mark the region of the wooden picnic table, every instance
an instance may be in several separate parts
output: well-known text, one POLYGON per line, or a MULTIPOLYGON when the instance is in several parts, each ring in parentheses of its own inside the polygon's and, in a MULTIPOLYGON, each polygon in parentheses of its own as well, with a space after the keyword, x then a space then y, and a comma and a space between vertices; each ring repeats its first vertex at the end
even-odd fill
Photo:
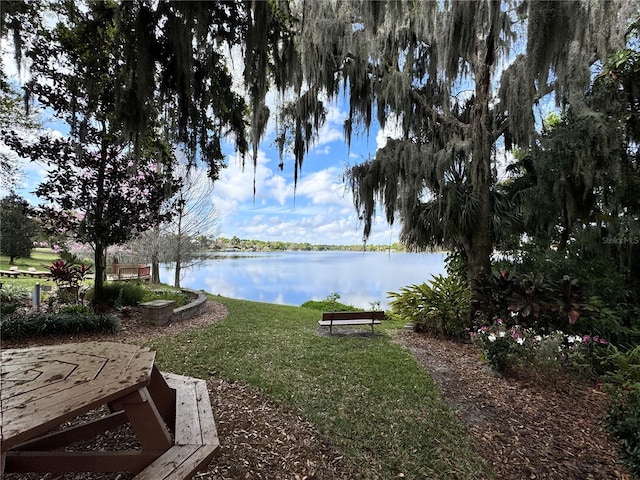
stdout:
MULTIPOLYGON (((176 426, 176 390, 169 387, 163 376, 154 365, 155 352, 139 346, 108 342, 89 342, 2 351, 0 364, 1 448, 0 476, 5 472, 140 472, 175 447, 172 435, 176 426), (62 449, 75 442, 87 439, 123 423, 129 423, 142 448, 122 451, 72 451, 62 449), (69 427, 66 423, 81 415, 106 405, 109 412, 97 419, 69 427)), ((219 444, 213 423, 213 445, 206 451, 209 460, 219 444)), ((207 412, 214 421, 210 408, 207 412)))

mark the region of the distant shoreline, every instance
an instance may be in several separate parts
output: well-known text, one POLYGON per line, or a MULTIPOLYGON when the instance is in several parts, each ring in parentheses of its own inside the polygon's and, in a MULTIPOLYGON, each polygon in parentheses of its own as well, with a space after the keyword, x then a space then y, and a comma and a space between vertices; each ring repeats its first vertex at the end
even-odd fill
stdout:
MULTIPOLYGON (((376 244, 342 245, 328 244, 316 244, 278 241, 268 241, 240 239, 236 237, 229 239, 220 236, 215 242, 206 252, 208 254, 219 252, 239 252, 243 253, 248 252, 298 251, 355 251, 378 252, 408 252, 404 245, 398 242, 391 244, 384 245, 376 244)), ((435 249, 424 252, 427 253, 446 253, 445 249, 435 249)))

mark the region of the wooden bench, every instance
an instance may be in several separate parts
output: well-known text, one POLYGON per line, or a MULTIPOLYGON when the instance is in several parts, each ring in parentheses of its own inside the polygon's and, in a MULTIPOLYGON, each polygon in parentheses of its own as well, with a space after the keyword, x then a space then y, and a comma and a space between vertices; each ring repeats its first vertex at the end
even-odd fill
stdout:
POLYGON ((175 390, 175 414, 170 416, 176 423, 170 426, 174 433, 174 445, 137 475, 133 480, 182 480, 192 478, 198 471, 207 467, 219 446, 219 441, 208 392, 206 381, 163 372, 162 375, 170 389, 175 390))
POLYGON ((8 269, 10 270, 0 270, 0 276, 5 276, 13 278, 17 278, 21 273, 17 268, 16 266, 13 266, 8 269))
POLYGON ((353 326, 370 325, 373 333, 375 324, 380 324, 384 317, 384 311, 357 311, 355 312, 326 312, 322 314, 322 319, 317 323, 321 326, 328 326, 331 334, 333 326, 353 326))
POLYGON ((139 264, 112 264, 107 267, 108 277, 109 280, 127 281, 132 280, 150 280, 151 276, 151 268, 149 265, 139 264))
POLYGON ((51 273, 48 271, 39 271, 35 268, 30 266, 26 272, 20 272, 27 276, 39 278, 47 278, 51 276, 51 273))

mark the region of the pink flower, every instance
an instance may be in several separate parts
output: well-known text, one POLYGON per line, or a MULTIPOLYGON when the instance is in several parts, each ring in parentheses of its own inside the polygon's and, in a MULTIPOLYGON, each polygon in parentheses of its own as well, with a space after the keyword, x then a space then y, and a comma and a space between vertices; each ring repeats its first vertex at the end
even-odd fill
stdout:
POLYGON ((498 320, 497 318, 497 322, 500 326, 501 325, 504 323, 502 319, 500 317, 498 320))

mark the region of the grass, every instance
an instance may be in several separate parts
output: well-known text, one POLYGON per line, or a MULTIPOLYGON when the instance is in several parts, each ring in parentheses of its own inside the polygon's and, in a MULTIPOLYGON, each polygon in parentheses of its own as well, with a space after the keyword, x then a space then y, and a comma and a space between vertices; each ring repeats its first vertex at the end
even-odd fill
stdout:
POLYGON ((230 315, 223 321, 182 335, 155 340, 150 346, 157 350, 157 360, 161 369, 200 378, 217 377, 251 384, 279 403, 296 410, 336 445, 353 471, 353 478, 368 479, 406 478, 453 479, 486 479, 492 476, 482 459, 474 453, 466 440, 464 426, 443 401, 430 378, 410 353, 392 340, 402 326, 399 322, 385 322, 375 335, 318 335, 317 326, 319 312, 311 309, 213 297, 227 306, 230 315))
MULTIPOLYGON (((20 270, 26 270, 30 267, 34 267, 39 271, 46 271, 53 261, 59 259, 59 255, 46 248, 34 248, 29 258, 20 257, 15 259, 14 264, 20 270)), ((49 285, 53 285, 52 281, 47 279, 22 276, 14 278, 1 277, 0 282, 5 282, 14 284, 32 290, 36 283, 49 285)), ((0 270, 10 270, 9 257, 4 255, 0 255, 0 270)))

